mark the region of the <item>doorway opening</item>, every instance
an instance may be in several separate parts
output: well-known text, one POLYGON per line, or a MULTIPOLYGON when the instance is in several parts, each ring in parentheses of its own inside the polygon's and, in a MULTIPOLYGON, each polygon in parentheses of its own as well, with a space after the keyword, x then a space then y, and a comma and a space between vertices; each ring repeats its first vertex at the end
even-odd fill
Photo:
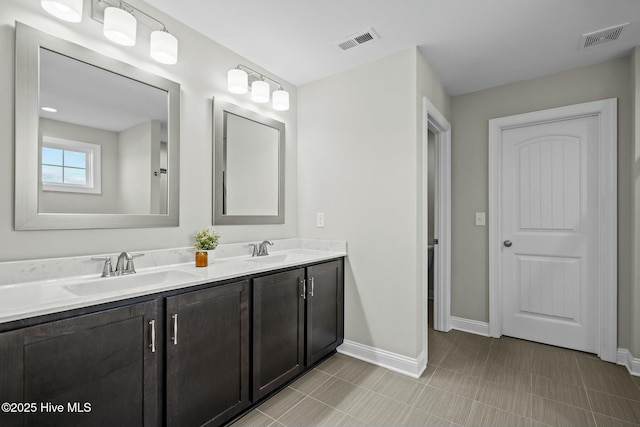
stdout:
POLYGON ((428 128, 427 149, 427 160, 428 164, 427 171, 428 217, 428 253, 427 258, 428 302, 428 329, 434 329, 434 272, 433 268, 434 254, 434 218, 435 200, 434 196, 435 184, 435 169, 436 165, 435 158, 435 146, 436 140, 434 132, 428 128))
POLYGON ((428 361, 428 332, 431 326, 437 331, 448 332, 451 328, 450 310, 451 242, 451 127, 449 122, 425 96, 423 100, 423 143, 421 168, 423 172, 421 186, 422 190, 421 223, 422 235, 420 240, 421 268, 421 282, 424 297, 423 301, 424 353, 428 361))

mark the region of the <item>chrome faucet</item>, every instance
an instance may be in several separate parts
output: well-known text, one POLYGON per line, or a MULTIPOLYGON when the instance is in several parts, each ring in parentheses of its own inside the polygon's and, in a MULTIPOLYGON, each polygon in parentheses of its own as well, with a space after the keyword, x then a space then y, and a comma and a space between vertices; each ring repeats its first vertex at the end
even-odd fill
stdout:
POLYGON ((92 257, 91 259, 95 261, 105 261, 101 277, 108 277, 117 276, 136 273, 133 258, 141 256, 145 254, 132 254, 127 252, 123 252, 118 256, 115 271, 112 266, 111 257, 108 256, 104 257, 92 257))
POLYGON ((268 250, 268 246, 266 245, 273 245, 272 241, 265 240, 258 245, 258 249, 257 256, 265 256, 269 255, 268 250))
POLYGON ((121 275, 132 274, 136 272, 134 266, 133 261, 133 257, 130 253, 126 252, 121 252, 118 258, 116 265, 115 271, 115 275, 121 275), (124 265, 126 260, 126 266, 124 265))

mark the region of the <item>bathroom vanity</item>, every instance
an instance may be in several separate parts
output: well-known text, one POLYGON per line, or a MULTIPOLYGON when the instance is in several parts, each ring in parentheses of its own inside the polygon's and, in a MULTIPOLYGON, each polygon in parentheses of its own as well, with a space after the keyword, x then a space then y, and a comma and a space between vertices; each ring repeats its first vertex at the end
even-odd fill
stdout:
MULTIPOLYGON (((315 251, 299 251, 293 254, 276 254, 260 259, 245 259, 215 262, 211 267, 197 270, 192 266, 181 266, 179 270, 192 272, 193 278, 174 273, 175 283, 165 280, 158 290, 88 306, 31 317, 26 314, 0 325, 0 401, 14 403, 7 412, 0 413, 0 425, 112 425, 177 426, 222 425, 257 403, 333 352, 343 342, 344 254, 315 251)), ((82 294, 81 287, 62 283, 60 287, 82 294)), ((54 294, 51 282, 43 285, 54 294)), ((70 307, 70 297, 62 305, 70 307)))

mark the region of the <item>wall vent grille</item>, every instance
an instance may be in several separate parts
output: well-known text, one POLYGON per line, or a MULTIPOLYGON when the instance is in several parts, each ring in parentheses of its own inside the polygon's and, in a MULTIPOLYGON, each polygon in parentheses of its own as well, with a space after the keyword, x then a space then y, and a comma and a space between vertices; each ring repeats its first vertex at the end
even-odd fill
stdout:
POLYGON ((630 24, 628 23, 618 25, 582 35, 581 39, 580 48, 584 49, 599 45, 605 43, 613 41, 618 40, 625 26, 630 24))
POLYGON ((372 28, 365 29, 366 30, 359 32, 347 37, 335 44, 340 51, 345 51, 376 39, 378 39, 378 37, 372 28))

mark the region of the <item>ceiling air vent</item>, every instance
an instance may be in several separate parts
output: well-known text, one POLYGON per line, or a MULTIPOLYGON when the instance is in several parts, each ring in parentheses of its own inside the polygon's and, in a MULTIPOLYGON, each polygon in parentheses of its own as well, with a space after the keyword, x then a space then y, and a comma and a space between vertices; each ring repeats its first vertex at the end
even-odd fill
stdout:
POLYGON ((594 46, 613 41, 618 40, 625 26, 630 24, 628 23, 618 25, 582 35, 580 46, 581 49, 585 49, 594 46))
POLYGON ((358 46, 367 42, 369 42, 378 38, 373 29, 369 28, 365 30, 347 37, 336 44, 339 50, 344 51, 358 46))

